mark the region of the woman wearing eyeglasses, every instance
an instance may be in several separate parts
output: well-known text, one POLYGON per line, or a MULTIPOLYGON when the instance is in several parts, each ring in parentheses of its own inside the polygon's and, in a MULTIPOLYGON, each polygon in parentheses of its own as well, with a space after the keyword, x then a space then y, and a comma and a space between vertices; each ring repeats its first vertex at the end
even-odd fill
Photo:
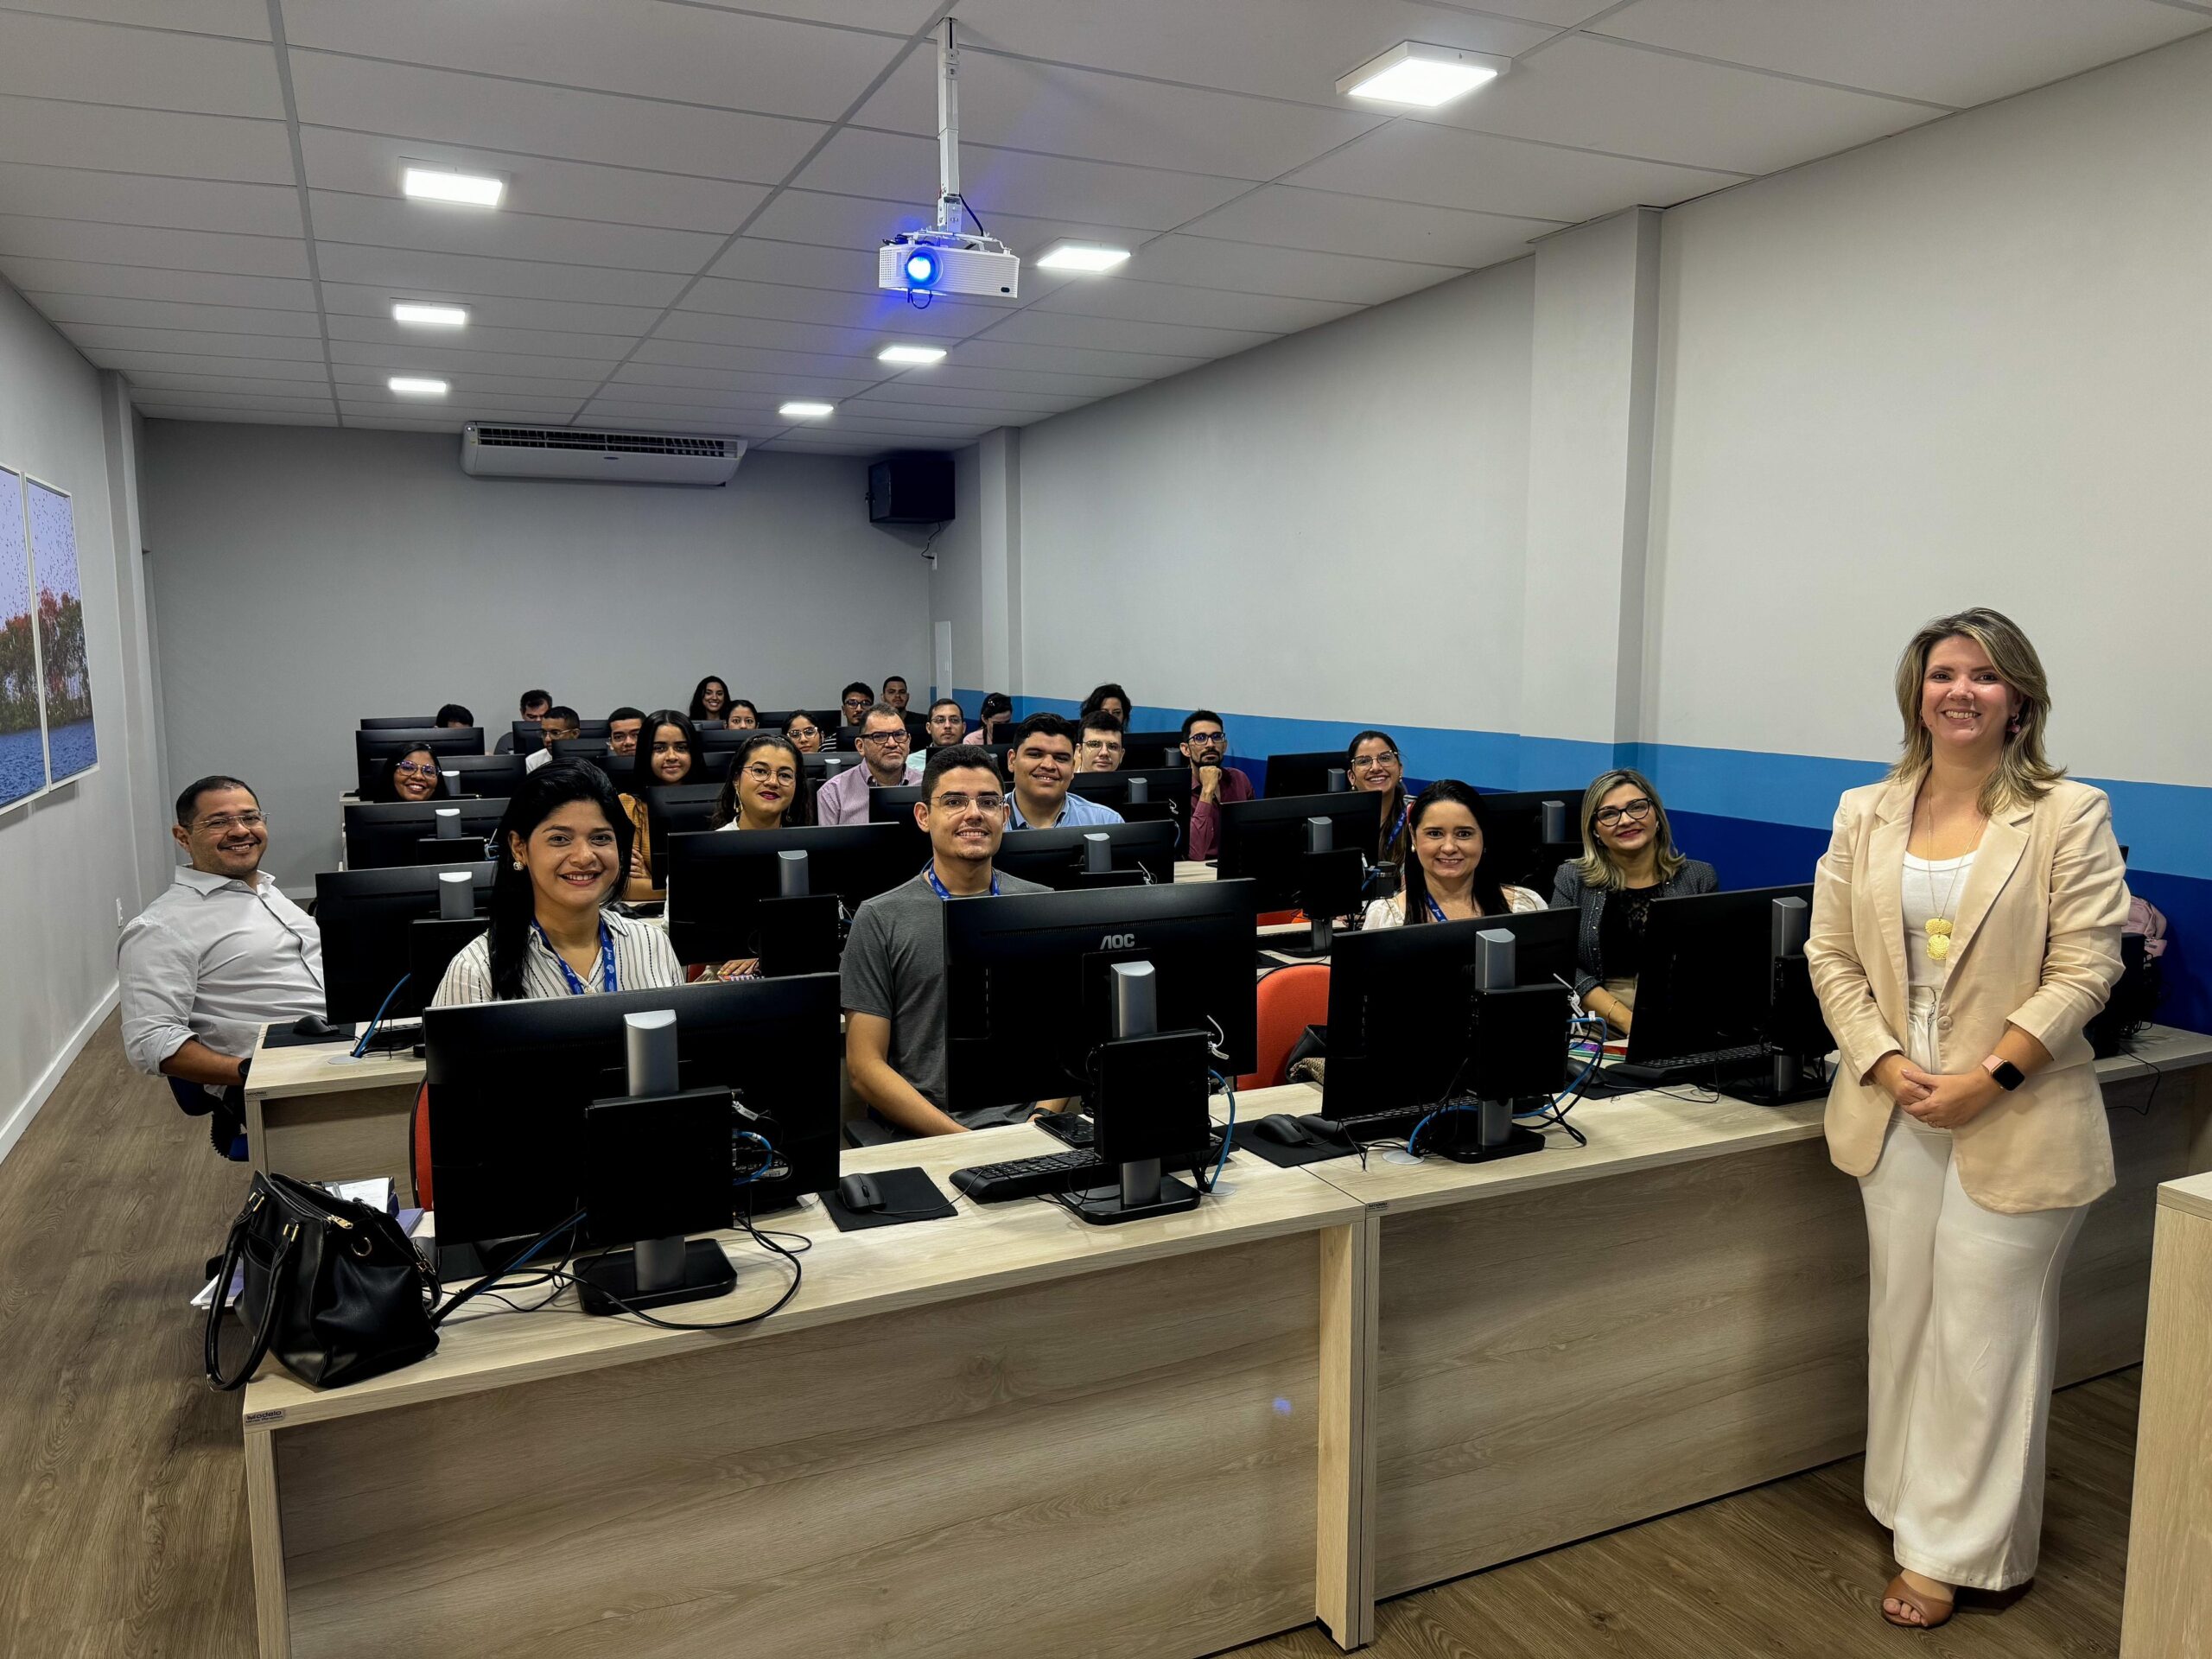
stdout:
POLYGON ((1380 863, 1403 866, 1408 840, 1408 802, 1403 786, 1403 766, 1398 746, 1388 734, 1372 729, 1358 733, 1345 747, 1345 764, 1351 788, 1379 794, 1377 857, 1380 863))
POLYGON ((732 761, 711 821, 717 830, 758 830, 803 826, 812 823, 800 753, 786 739, 774 733, 763 733, 747 741, 732 761))
POLYGON ((1630 1030, 1645 926, 1653 899, 1715 892, 1718 876, 1710 864, 1687 858, 1675 848, 1660 794, 1643 774, 1621 768, 1602 773, 1586 789, 1581 810, 1583 857, 1560 867, 1551 900, 1554 906, 1580 908, 1577 994, 1584 1006, 1624 1035, 1630 1030))
POLYGON ((387 760, 380 767, 369 794, 369 800, 380 803, 426 801, 443 795, 443 781, 436 754, 426 746, 415 747, 387 760))

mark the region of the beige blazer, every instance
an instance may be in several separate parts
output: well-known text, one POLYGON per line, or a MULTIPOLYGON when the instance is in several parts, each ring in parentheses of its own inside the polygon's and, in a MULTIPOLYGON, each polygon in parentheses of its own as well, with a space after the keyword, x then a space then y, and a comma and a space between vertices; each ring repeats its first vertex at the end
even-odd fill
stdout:
MULTIPOLYGON (((1989 821, 1962 893, 1936 1019, 1944 1068, 1956 1072, 1980 1064, 2011 1023, 2039 1039, 2053 1062, 1954 1133, 1954 1155, 1964 1192, 1989 1211, 2014 1213, 2087 1205, 2114 1185, 2111 1144, 2084 1025, 2102 1006, 2122 967, 2118 938, 2130 902, 2105 794, 2083 784, 2062 780, 2040 802, 2001 811, 1989 821)), ((1879 1157, 1894 1103, 1868 1076, 1885 1052, 1905 1051, 1909 980, 1900 886, 1916 785, 1907 780, 1847 791, 1836 813, 1831 845, 1817 868, 1807 957, 1814 984, 1842 1058, 1826 1109, 1826 1132, 1834 1163, 1853 1176, 1871 1173, 1879 1157)))

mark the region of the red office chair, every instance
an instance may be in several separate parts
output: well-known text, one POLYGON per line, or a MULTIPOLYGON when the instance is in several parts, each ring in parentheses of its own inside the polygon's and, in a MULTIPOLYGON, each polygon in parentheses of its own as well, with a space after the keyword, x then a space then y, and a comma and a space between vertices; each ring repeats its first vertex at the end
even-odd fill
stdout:
POLYGON ((1309 1025, 1321 1025, 1326 1022, 1330 969, 1326 963, 1304 963, 1276 969, 1260 978, 1257 988, 1256 1071, 1236 1080, 1239 1091, 1282 1084, 1287 1059, 1309 1025))
POLYGON ((411 1116, 410 1131, 411 1164, 416 1205, 426 1210, 433 1207, 430 1144, 428 1118, 428 1087, 426 1082, 420 1085, 411 1116))

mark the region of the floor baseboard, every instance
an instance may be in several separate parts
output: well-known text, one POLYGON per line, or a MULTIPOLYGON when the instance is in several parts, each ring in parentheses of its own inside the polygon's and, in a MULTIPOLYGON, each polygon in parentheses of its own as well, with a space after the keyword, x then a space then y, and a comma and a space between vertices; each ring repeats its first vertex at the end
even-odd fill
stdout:
POLYGON ((3 1160, 38 1113, 59 1086, 72 1063, 80 1055, 100 1025, 118 1004, 119 986, 111 983, 96 1005, 72 1034, 46 1071, 36 1080, 27 1095, 0 1117, 0 1160, 3 1160))

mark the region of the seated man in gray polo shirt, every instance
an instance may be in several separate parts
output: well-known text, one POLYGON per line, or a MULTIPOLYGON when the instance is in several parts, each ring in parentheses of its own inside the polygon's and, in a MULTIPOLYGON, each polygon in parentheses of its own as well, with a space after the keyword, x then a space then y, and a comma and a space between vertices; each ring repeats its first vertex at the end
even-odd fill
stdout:
POLYGON ((222 1090, 242 1084, 260 1024, 325 1014, 320 930, 260 868, 268 843, 268 826, 252 790, 237 779, 218 775, 198 779, 177 798, 173 836, 192 861, 175 871, 172 884, 125 927, 118 947, 122 1034, 127 1057, 137 1069, 222 1090))
MULTIPOLYGON (((994 874, 993 862, 1006 830, 1007 805, 1003 785, 988 750, 960 744, 934 753, 924 773, 925 799, 913 809, 931 844, 931 860, 913 880, 863 903, 854 917, 842 962, 842 1000, 847 1014, 847 1063, 851 1085, 885 1124, 909 1135, 947 1134, 1025 1119, 1032 1105, 947 1107, 945 938, 942 906, 980 897, 1048 891, 1037 884, 994 874)), ((1047 1110, 1064 1103, 1041 1103, 1047 1110)))

